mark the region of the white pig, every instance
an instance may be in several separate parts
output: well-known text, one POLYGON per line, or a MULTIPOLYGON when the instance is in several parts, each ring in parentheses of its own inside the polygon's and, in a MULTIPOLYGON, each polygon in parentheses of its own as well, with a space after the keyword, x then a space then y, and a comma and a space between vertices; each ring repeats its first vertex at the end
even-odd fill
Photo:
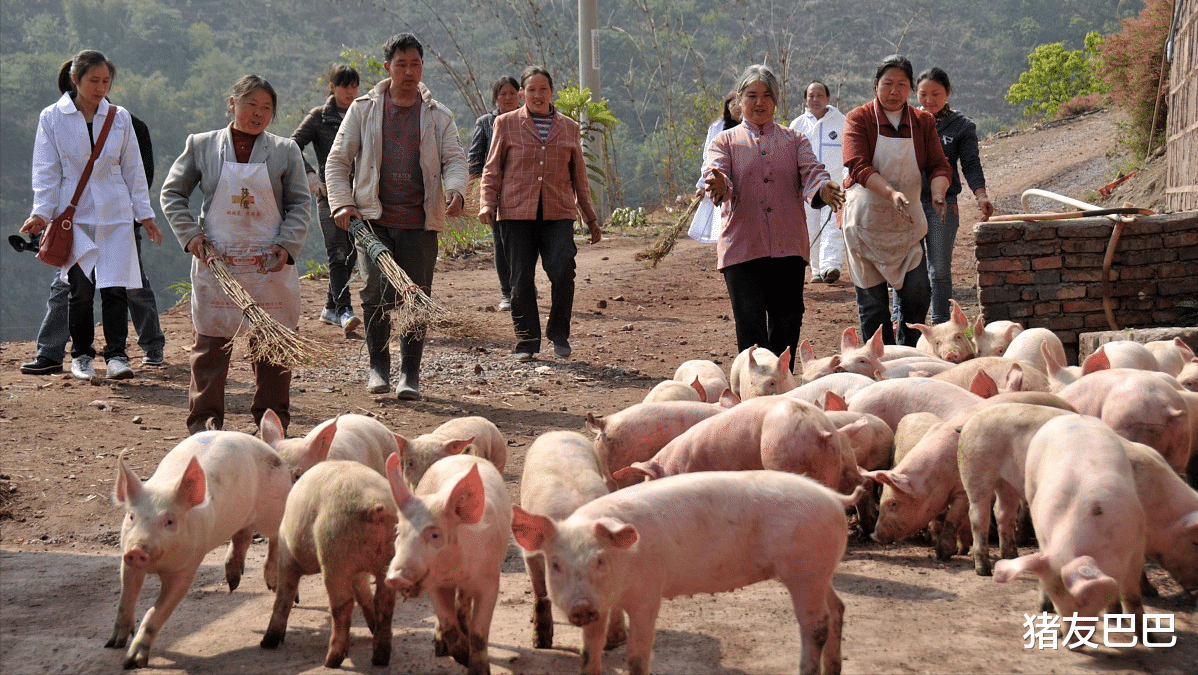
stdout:
POLYGON ((744 401, 754 397, 780 394, 795 388, 796 384, 790 369, 790 360, 791 356, 789 348, 785 349, 781 355, 776 356, 768 349, 754 345, 737 355, 730 370, 730 388, 744 401))
POLYGON ((801 634, 800 675, 833 675, 840 672, 843 605, 832 587, 832 577, 846 547, 847 527, 844 511, 863 491, 846 498, 805 477, 770 471, 689 473, 620 490, 583 505, 563 521, 515 509, 512 526, 517 542, 526 550, 543 552, 549 563, 549 592, 554 604, 583 630, 582 672, 597 675, 603 671, 601 653, 609 614, 622 610, 629 614, 627 660, 630 675, 649 675, 656 620, 663 598, 728 591, 776 577, 790 592, 801 634))
POLYGON ((1049 387, 1051 391, 1057 392, 1084 376, 1097 371, 1109 369, 1111 365, 1105 351, 1101 348, 1086 358, 1080 366, 1068 366, 1062 361, 1058 361, 1056 355, 1052 353, 1049 342, 1041 343, 1041 353, 1047 368, 1046 373, 1049 379, 1049 387))
POLYGON ((729 388, 728 379, 719 365, 710 360, 697 359, 684 362, 676 370, 673 376, 674 380, 689 384, 697 378, 702 385, 706 393, 706 401, 713 402, 718 401, 724 391, 729 388))
POLYGON ((668 443, 688 429, 701 421, 724 412, 723 408, 714 405, 695 402, 658 402, 635 404, 615 413, 598 418, 588 411, 586 421, 586 429, 596 434, 594 442, 599 457, 609 475, 635 462, 649 459, 668 443))
POLYGON ((836 372, 840 364, 840 356, 836 355, 829 357, 816 357, 812 343, 806 339, 800 343, 798 351, 802 383, 809 383, 836 372))
MULTIPOLYGON (((520 487, 520 506, 527 511, 556 519, 564 519, 580 506, 610 492, 616 486, 605 481, 604 471, 591 441, 577 432, 555 431, 540 435, 527 450, 524 461, 524 469, 520 487)), ((534 647, 541 649, 551 648, 553 640, 553 617, 546 582, 545 556, 540 552, 525 550, 523 556, 534 594, 533 622, 535 629, 534 647)), ((617 647, 627 641, 622 612, 614 612, 611 617, 604 649, 617 647)))
POLYGON ((1188 592, 1198 591, 1198 492, 1184 483, 1155 450, 1143 444, 1124 441, 1124 449, 1132 466, 1136 488, 1145 512, 1147 530, 1146 539, 1146 555, 1168 572, 1188 592))
POLYGON ((388 456, 399 451, 395 436, 387 426, 371 417, 354 414, 345 414, 319 424, 302 438, 286 439, 280 420, 274 412, 268 409, 263 415, 259 432, 262 439, 275 450, 289 467, 293 482, 314 465, 326 459, 354 461, 372 469, 381 476, 385 474, 385 463, 388 456))
POLYGON ((847 400, 854 394, 864 388, 874 384, 875 380, 860 374, 843 372, 830 374, 792 389, 782 395, 813 403, 824 400, 826 392, 833 392, 847 400))
POLYGON ((153 641, 192 584, 202 560, 209 551, 231 539, 224 572, 231 591, 239 585, 252 535, 256 531, 270 540, 264 572, 268 587, 274 587, 276 576, 277 533, 292 480, 282 460, 267 444, 248 434, 229 431, 206 431, 186 438, 165 455, 152 476, 143 484, 122 457, 118 459, 113 501, 127 510, 122 529, 121 592, 113 632, 105 647, 123 648, 133 631, 135 606, 147 573, 159 576, 162 585, 154 605, 147 611, 126 653, 124 668, 146 667, 153 641))
POLYGON ((1047 392, 1050 388, 1047 375, 1029 362, 1023 362, 1003 357, 979 357, 960 364, 932 376, 932 379, 953 383, 963 388, 968 388, 978 373, 984 371, 998 386, 998 391, 1038 391, 1047 392))
POLYGON ((994 580, 1005 584, 1026 572, 1038 577, 1058 616, 1096 617, 1118 600, 1124 613, 1136 615, 1136 626, 1143 620, 1140 579, 1144 564, 1145 518, 1121 439, 1104 423, 1089 416, 1068 414, 1046 421, 1031 439, 1026 455, 1025 488, 1033 523, 1041 551, 1010 560, 1001 560, 994 564, 994 580))
POLYGON ((512 507, 502 475, 488 460, 470 455, 451 455, 435 462, 423 476, 414 493, 409 491, 401 473, 398 455, 388 458, 387 475, 400 515, 395 544, 395 555, 388 569, 386 583, 406 598, 414 598, 428 592, 437 620, 434 636, 434 651, 437 656, 451 656, 468 670, 469 675, 489 674, 488 647, 489 630, 498 597, 501 569, 508 547, 512 507))
POLYGON ((951 309, 950 321, 930 326, 923 324, 909 324, 910 327, 920 331, 921 337, 917 344, 917 348, 945 360, 955 363, 961 363, 975 356, 974 344, 966 335, 970 325, 962 309, 954 299, 950 299, 951 309))
POLYGON ((706 391, 696 378, 690 384, 670 379, 662 381, 655 385, 645 397, 642 402, 683 401, 693 401, 706 402, 706 391))
POLYGON ((1015 322, 1005 320, 992 322, 988 324, 984 323, 983 315, 979 313, 973 325, 973 337, 977 356, 1002 356, 1014 337, 1023 331, 1023 326, 1015 322))
POLYGON ((874 335, 862 345, 858 345, 856 330, 851 327, 842 332, 841 349, 837 371, 860 374, 875 380, 881 379, 881 374, 886 368, 883 359, 886 347, 883 343, 881 328, 875 331, 874 335))
POLYGON ((1046 345, 1055 360, 1059 363, 1066 363, 1066 358, 1063 346, 1059 337, 1049 329, 1038 327, 1026 329, 1014 337, 1002 356, 1020 361, 1025 361, 1033 364, 1042 372, 1048 373, 1048 367, 1044 360, 1041 349, 1042 344, 1046 345))
POLYGON ((848 399, 848 410, 871 413, 884 420, 891 428, 895 428, 904 415, 914 412, 929 412, 943 419, 948 419, 984 398, 977 391, 992 395, 997 392, 980 389, 967 391, 955 385, 926 378, 908 378, 896 380, 883 380, 861 390, 848 399))
POLYGON ((1179 337, 1175 337, 1172 341, 1165 340, 1148 342, 1143 345, 1152 353, 1157 363, 1157 369, 1175 377, 1179 374, 1188 362, 1196 356, 1187 343, 1179 337))
POLYGON ((331 460, 319 464, 302 475, 291 490, 279 532, 279 578, 270 623, 259 646, 273 650, 284 641, 288 619, 302 576, 322 573, 328 596, 332 626, 324 666, 337 669, 348 654, 350 642, 349 632, 355 597, 361 607, 373 636, 372 665, 388 665, 391 653, 392 617, 395 600, 394 591, 384 583, 387 567, 394 554, 394 534, 398 520, 397 509, 386 478, 366 466, 353 461, 331 460), (369 579, 372 575, 375 581, 375 594, 369 594, 369 579))
POLYGON ((398 434, 394 435, 402 462, 404 476, 410 487, 416 486, 430 466, 441 458, 457 454, 468 454, 489 460, 502 475, 506 462, 506 441, 496 426, 481 415, 450 419, 430 432, 410 440, 398 434))
POLYGON ((1129 340, 1116 340, 1102 344, 1098 349, 1104 351, 1110 364, 1109 368, 1131 368, 1152 371, 1159 371, 1157 361, 1153 353, 1141 343, 1129 340))
POLYGON ((1198 357, 1194 357, 1188 362, 1178 374, 1176 378, 1182 387, 1192 392, 1198 392, 1198 357))

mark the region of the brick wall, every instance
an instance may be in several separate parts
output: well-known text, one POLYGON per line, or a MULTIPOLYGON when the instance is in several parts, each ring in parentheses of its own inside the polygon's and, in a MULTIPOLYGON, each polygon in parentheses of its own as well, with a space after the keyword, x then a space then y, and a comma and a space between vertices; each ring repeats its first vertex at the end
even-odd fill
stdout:
MULTIPOLYGON (((1071 359, 1077 358, 1078 334, 1110 329, 1103 307, 1102 266, 1114 223, 1102 217, 1072 220, 1032 222, 983 222, 975 225, 978 296, 986 321, 1013 320, 1026 326, 1052 329, 1062 340, 1071 359)), ((1179 325, 1178 300, 1198 300, 1198 211, 1138 218, 1136 222, 1126 224, 1117 245, 1109 276, 1114 317, 1120 328, 1168 327, 1179 325)))

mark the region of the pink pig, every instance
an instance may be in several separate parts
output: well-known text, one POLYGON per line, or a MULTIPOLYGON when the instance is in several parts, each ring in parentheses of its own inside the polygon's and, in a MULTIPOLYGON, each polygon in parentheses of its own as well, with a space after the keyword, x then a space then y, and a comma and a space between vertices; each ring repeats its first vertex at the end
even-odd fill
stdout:
POLYGON ((974 344, 966 335, 966 331, 970 329, 970 325, 962 309, 954 299, 950 299, 951 309, 951 319, 946 322, 930 326, 923 324, 910 324, 910 327, 919 330, 921 335, 917 348, 952 363, 961 363, 975 356, 974 344))
POLYGON ((780 394, 795 388, 796 384, 790 369, 791 354, 789 348, 785 349, 781 355, 776 356, 768 349, 753 346, 743 351, 735 358, 730 370, 730 388, 744 401, 754 397, 780 394))
POLYGON ((410 439, 394 434, 403 469, 403 475, 409 486, 414 488, 431 465, 442 458, 461 453, 477 456, 490 461, 501 474, 505 468, 507 448, 506 441, 494 423, 481 416, 470 416, 448 420, 429 433, 410 439))
POLYGON ((717 402, 725 390, 730 388, 728 379, 719 365, 710 360, 697 359, 684 362, 676 370, 672 379, 687 384, 692 384, 697 378, 705 392, 705 400, 709 402, 717 402))
POLYGON ((846 547, 847 527, 844 511, 864 492, 859 488, 851 498, 840 495, 805 477, 774 471, 690 473, 638 485, 592 500, 561 521, 515 508, 511 526, 517 542, 527 551, 542 551, 549 564, 548 587, 553 603, 583 630, 582 672, 591 675, 602 673, 602 648, 610 614, 623 610, 629 615, 627 658, 629 675, 649 675, 656 620, 663 598, 728 591, 776 577, 790 593, 801 633, 800 675, 837 675, 841 668, 841 635, 844 606, 832 587, 833 575, 846 547))
POLYGON ((1022 325, 1011 321, 997 321, 986 324, 980 313, 973 324, 973 337, 977 356, 1002 356, 1012 340, 1024 330, 1022 325))
POLYGON ((345 414, 319 424, 302 438, 286 439, 280 420, 274 412, 268 409, 262 418, 260 426, 260 437, 277 452, 292 472, 292 481, 297 480, 306 471, 325 459, 354 461, 372 469, 381 476, 385 474, 385 463, 388 456, 399 451, 394 434, 388 427, 372 417, 354 414, 345 414))
POLYGON ((723 407, 697 402, 657 402, 635 404, 615 413, 598 418, 587 412, 586 428, 596 434, 594 442, 598 456, 609 475, 636 462, 649 459, 668 443, 699 422, 724 412, 723 407))

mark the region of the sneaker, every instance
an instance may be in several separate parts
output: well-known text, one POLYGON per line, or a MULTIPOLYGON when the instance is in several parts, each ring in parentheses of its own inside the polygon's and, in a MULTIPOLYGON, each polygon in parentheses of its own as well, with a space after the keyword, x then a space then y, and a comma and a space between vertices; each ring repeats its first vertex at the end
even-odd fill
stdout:
POLYGON ((572 351, 571 347, 568 341, 554 342, 554 353, 561 358, 567 358, 571 355, 572 351))
POLYGON ((840 277, 840 270, 835 268, 824 271, 822 274, 823 283, 830 284, 836 283, 840 277))
POLYGON ((347 336, 360 326, 362 322, 360 318, 356 316, 352 310, 347 309, 339 316, 339 324, 347 336))
POLYGON ((141 364, 145 366, 159 367, 165 365, 163 353, 146 353, 141 360, 141 364))
POLYGON ((125 357, 115 357, 107 360, 106 367, 106 375, 108 379, 120 380, 133 378, 135 374, 125 357))
POLYGON ((329 325, 339 325, 339 319, 334 308, 326 308, 320 313, 319 319, 321 322, 329 325))
POLYGON ((503 295, 497 305, 498 311, 511 311, 512 308, 510 295, 503 295))
POLYGON ((77 379, 86 381, 95 380, 97 376, 93 366, 93 357, 84 355, 72 358, 71 371, 73 376, 77 379))
POLYGON ((22 374, 43 375, 61 373, 63 369, 62 363, 52 361, 44 357, 38 356, 34 361, 21 364, 19 369, 22 374))
POLYGON ((523 363, 533 361, 536 355, 531 352, 523 351, 518 351, 514 353, 513 357, 515 361, 523 363))

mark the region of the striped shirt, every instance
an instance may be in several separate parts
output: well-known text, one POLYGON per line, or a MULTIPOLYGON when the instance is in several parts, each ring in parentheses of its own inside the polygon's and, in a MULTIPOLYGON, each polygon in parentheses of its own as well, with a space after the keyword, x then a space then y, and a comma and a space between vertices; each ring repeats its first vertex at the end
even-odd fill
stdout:
POLYGON ((548 114, 542 115, 529 112, 537 128, 541 141, 545 142, 548 138, 549 131, 554 117, 555 109, 551 106, 548 114))

